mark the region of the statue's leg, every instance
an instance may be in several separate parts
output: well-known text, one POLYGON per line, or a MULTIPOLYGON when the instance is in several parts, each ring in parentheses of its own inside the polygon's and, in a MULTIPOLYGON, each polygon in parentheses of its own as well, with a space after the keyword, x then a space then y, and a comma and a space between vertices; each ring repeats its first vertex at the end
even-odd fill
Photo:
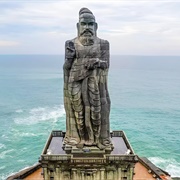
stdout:
MULTIPOLYGON (((85 129, 84 122, 84 110, 82 101, 81 86, 81 81, 79 81, 75 82, 69 83, 69 92, 70 98, 74 112, 76 120, 77 127, 80 139, 80 141, 78 145, 76 145, 80 147, 79 148, 84 146, 85 140, 85 131, 84 127, 85 129)), ((74 128, 76 128, 75 126, 74 128)))
POLYGON ((100 142, 100 138, 99 140, 100 135, 101 125, 101 109, 100 94, 99 90, 98 81, 96 77, 95 76, 93 77, 89 77, 88 84, 89 99, 91 110, 91 119, 93 130, 94 135, 95 143, 100 149, 104 149, 105 148, 100 142))
POLYGON ((87 137, 85 143, 85 144, 89 146, 93 145, 94 141, 94 137, 93 132, 91 121, 90 110, 90 106, 88 92, 87 85, 88 87, 88 78, 85 78, 82 83, 82 95, 84 104, 85 114, 85 125, 87 133, 86 136, 87 137))
POLYGON ((109 119, 110 109, 110 99, 108 91, 107 82, 107 71, 102 70, 99 77, 99 86, 101 101, 101 131, 100 136, 101 142, 104 146, 109 147, 111 146, 110 135, 109 119))

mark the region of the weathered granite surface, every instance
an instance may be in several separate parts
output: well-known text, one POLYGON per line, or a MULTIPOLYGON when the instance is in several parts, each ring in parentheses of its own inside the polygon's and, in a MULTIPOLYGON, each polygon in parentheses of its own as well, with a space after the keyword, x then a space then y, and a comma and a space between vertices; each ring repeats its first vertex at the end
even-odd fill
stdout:
POLYGON ((113 150, 106 148, 101 150, 96 146, 85 146, 80 149, 73 145, 63 146, 63 139, 66 132, 58 131, 53 131, 50 136, 46 144, 41 156, 40 161, 42 165, 43 172, 43 176, 45 180, 53 179, 58 180, 65 180, 63 179, 72 180, 85 180, 89 179, 98 180, 116 180, 120 179, 133 180, 133 172, 134 166, 138 159, 130 145, 123 131, 114 131, 111 133, 110 140, 114 142, 114 146, 113 150))
POLYGON ((111 147, 109 127, 110 100, 108 90, 107 84, 107 80, 109 65, 109 41, 101 39, 97 37, 97 28, 98 26, 95 20, 95 16, 93 14, 90 10, 86 8, 82 8, 79 12, 79 22, 77 23, 78 37, 70 40, 66 41, 65 46, 65 53, 64 74, 64 102, 66 113, 66 136, 64 140, 65 143, 71 145, 75 145, 79 148, 83 148, 84 145, 91 146, 96 145, 99 149, 103 149, 107 147, 111 147))

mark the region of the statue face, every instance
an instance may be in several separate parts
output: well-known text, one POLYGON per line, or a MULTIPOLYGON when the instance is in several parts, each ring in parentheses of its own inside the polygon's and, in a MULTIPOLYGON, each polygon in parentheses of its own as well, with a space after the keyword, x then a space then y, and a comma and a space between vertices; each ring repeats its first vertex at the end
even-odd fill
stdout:
POLYGON ((79 36, 87 37, 91 37, 96 35, 97 25, 95 21, 92 17, 82 17, 79 22, 79 36))

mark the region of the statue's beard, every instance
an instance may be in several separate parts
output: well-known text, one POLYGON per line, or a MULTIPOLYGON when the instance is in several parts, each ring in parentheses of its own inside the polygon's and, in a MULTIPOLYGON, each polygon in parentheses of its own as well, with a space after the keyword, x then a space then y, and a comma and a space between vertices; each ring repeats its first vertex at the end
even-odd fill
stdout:
POLYGON ((87 46, 93 45, 94 43, 94 36, 89 37, 85 36, 79 36, 79 41, 80 41, 82 45, 87 46))
POLYGON ((79 34, 79 41, 80 41, 82 45, 87 46, 93 45, 94 43, 94 32, 93 31, 89 29, 85 29, 84 31, 79 34))

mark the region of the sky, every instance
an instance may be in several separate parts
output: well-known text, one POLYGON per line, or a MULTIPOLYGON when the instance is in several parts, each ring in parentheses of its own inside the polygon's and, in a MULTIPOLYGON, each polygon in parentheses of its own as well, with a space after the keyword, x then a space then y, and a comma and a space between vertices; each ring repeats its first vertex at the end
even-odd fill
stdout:
POLYGON ((161 0, 143 0, 139 1, 135 0, 130 1, 128 0, 105 1, 101 0, 81 1, 74 0, 72 1, 66 0, 64 1, 58 0, 0 0, 0 54, 64 54, 64 45, 66 40, 71 39, 77 36, 76 24, 78 21, 78 16, 79 10, 83 7, 89 8, 95 16, 98 24, 97 36, 110 42, 110 50, 111 54, 128 55, 152 55, 175 56, 180 56, 180 0, 173 0, 169 1, 161 0))

